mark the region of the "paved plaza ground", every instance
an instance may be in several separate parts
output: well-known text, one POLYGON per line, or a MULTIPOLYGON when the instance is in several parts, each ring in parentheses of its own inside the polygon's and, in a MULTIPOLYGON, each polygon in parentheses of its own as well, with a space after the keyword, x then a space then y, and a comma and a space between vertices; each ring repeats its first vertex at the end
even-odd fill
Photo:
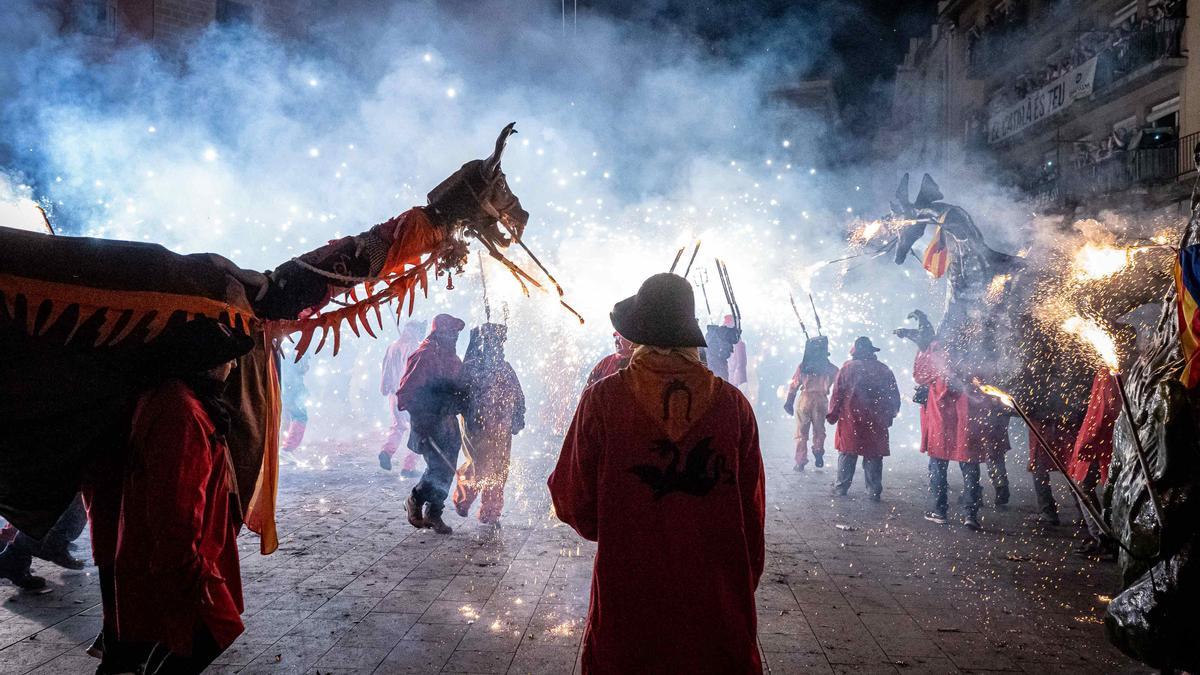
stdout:
MULTIPOLYGON (((518 439, 507 514, 499 534, 450 514, 451 538, 411 529, 401 503, 412 482, 377 469, 373 445, 335 450, 323 460, 313 448, 306 466, 283 470, 279 516, 282 547, 272 556, 260 557, 255 536, 241 539, 247 630, 210 671, 249 673, 576 673, 595 547, 552 518, 544 483, 558 449, 554 440, 518 439)), ((759 636, 765 667, 774 673, 941 673, 998 671, 1081 673, 1145 672, 1106 643, 1102 623, 1104 605, 1118 583, 1116 567, 1073 557, 1076 528, 1065 525, 1047 532, 1036 527, 1031 494, 1018 450, 1009 455, 1016 491, 1011 511, 990 509, 992 490, 985 488, 984 531, 975 534, 958 525, 940 526, 921 519, 926 505, 924 465, 916 451, 906 448, 885 463, 884 502, 870 503, 857 481, 848 499, 830 498, 831 471, 793 474, 789 433, 785 423, 768 421, 763 424, 768 477, 767 567, 758 594, 759 636)), ((46 576, 53 591, 30 596, 0 581, 0 673, 92 673, 97 663, 83 652, 101 625, 95 567, 69 573, 37 560, 35 571, 46 576)))

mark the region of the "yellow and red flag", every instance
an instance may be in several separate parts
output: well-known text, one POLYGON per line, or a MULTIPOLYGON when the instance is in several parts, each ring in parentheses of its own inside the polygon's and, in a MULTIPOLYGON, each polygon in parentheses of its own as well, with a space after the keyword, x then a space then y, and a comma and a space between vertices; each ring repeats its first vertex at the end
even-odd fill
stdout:
POLYGON ((1197 301, 1200 297, 1200 245, 1192 245, 1182 249, 1176 262, 1174 272, 1177 295, 1177 315, 1181 346, 1186 363, 1180 379, 1189 390, 1200 383, 1200 305, 1197 301))
POLYGON ((930 243, 926 249, 922 261, 923 267, 935 278, 940 278, 945 274, 948 268, 950 259, 949 251, 946 245, 944 233, 942 227, 938 226, 930 243))

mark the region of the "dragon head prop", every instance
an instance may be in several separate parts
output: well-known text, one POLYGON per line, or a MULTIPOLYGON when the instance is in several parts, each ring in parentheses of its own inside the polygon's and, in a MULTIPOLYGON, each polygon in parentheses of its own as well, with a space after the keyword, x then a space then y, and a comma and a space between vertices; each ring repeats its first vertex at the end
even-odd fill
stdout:
POLYGON ((511 191, 501 165, 501 158, 509 137, 516 132, 515 122, 504 127, 497 138, 492 155, 487 158, 469 161, 429 192, 427 209, 441 224, 456 230, 460 228, 469 236, 479 239, 489 248, 504 248, 514 242, 520 242, 530 214, 522 208, 519 198, 511 191))

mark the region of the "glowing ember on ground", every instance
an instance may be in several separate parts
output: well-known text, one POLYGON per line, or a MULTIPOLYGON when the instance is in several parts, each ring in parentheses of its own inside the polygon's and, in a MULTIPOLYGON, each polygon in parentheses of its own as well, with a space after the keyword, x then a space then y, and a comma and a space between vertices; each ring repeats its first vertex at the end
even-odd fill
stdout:
POLYGON ((567 637, 572 635, 575 627, 576 621, 574 620, 568 620, 552 627, 548 632, 553 635, 563 637, 567 637))
POLYGON ((1061 327, 1064 332, 1074 335, 1093 348, 1113 373, 1119 372, 1119 364, 1115 340, 1099 324, 1092 320, 1077 315, 1071 317, 1064 321, 1061 327))

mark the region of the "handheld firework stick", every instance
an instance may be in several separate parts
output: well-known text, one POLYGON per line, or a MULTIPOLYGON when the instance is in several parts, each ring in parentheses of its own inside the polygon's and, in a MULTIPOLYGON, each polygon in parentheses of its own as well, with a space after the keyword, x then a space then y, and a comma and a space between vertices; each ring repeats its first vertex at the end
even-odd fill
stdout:
POLYGON ((821 322, 813 297, 809 292, 808 297, 810 301, 810 304, 813 310, 817 328, 818 336, 822 335, 822 327, 821 322))
POLYGON ((1130 555, 1138 559, 1143 559, 1128 548, 1104 520, 1093 501, 1070 475, 1064 463, 1051 449, 1040 428, 1031 421, 1026 412, 1011 395, 994 386, 985 384, 976 378, 971 380, 981 392, 996 399, 1017 413, 1034 436, 1042 452, 1049 457, 1056 469, 1061 472, 1066 479, 1071 490, 1088 514, 1106 535, 1130 555))
POLYGON ((1151 498, 1151 502, 1161 527, 1163 523, 1163 510, 1160 496, 1154 486, 1149 461, 1140 437, 1140 432, 1120 371, 1120 364, 1115 339, 1095 321, 1078 316, 1072 316, 1061 325, 1064 331, 1077 337, 1093 349, 1104 362, 1116 384, 1122 401, 1122 412, 1129 423, 1134 442, 1135 455, 1151 498))
POLYGON ((674 273, 677 266, 684 252, 686 247, 680 247, 669 269, 669 273, 674 273))
POLYGON ((527 247, 523 241, 517 241, 518 244, 545 275, 554 286, 559 297, 559 304, 566 309, 578 319, 580 324, 585 323, 583 317, 573 308, 564 301, 565 294, 561 286, 554 277, 531 250, 527 247))
POLYGON ((683 275, 686 278, 689 274, 693 264, 696 258, 702 241, 698 239, 693 250, 691 257, 683 275))
POLYGON ((807 341, 811 339, 795 302, 794 297, 790 292, 789 295, 789 299, 793 310, 800 325, 801 329, 805 336, 807 341))
POLYGON ((697 280, 701 288, 706 308, 706 316, 711 316, 711 308, 709 299, 707 295, 706 285, 708 278, 706 268, 699 268, 697 271, 697 280))
POLYGON ((718 273, 727 302, 730 307, 734 322, 734 327, 740 335, 741 327, 741 316, 740 309, 736 301, 727 269, 724 262, 719 259, 715 259, 718 273))
POLYGON ((479 265, 485 315, 485 319, 489 324, 491 321, 491 315, 489 298, 487 289, 486 274, 484 267, 482 253, 477 251, 477 257, 479 265))

